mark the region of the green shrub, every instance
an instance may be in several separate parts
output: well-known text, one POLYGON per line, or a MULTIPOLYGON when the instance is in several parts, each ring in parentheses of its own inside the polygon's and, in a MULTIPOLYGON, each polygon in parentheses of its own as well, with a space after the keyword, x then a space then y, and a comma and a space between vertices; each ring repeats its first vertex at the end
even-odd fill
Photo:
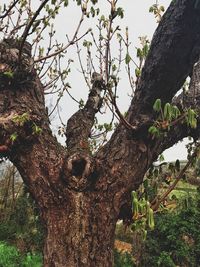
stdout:
POLYGON ((114 267, 133 267, 135 266, 132 259, 131 255, 128 253, 121 253, 115 249, 114 252, 114 267))
POLYGON ((157 265, 160 267, 176 267, 176 266, 170 256, 167 252, 161 252, 161 253, 158 259, 157 265))
POLYGON ((28 253, 24 256, 18 251, 16 247, 12 246, 2 242, 0 242, 0 267, 42 267, 42 256, 39 254, 34 254, 28 253))
POLYGON ((39 254, 35 254, 27 253, 27 254, 24 258, 22 262, 22 267, 42 267, 42 256, 39 254))
POLYGON ((17 266, 21 267, 20 263, 21 261, 21 257, 19 252, 15 247, 6 245, 5 243, 0 243, 0 267, 17 267, 17 266))
POLYGON ((28 193, 25 192, 16 200, 15 209, 7 212, 7 216, 0 221, 0 240, 8 243, 16 245, 21 252, 25 253, 35 251, 41 251, 43 246, 44 229, 39 219, 39 213, 35 204, 33 200, 28 193))
POLYGON ((155 230, 148 233, 144 251, 141 259, 140 266, 145 267, 167 267, 182 266, 195 267, 200 266, 200 230, 199 226, 200 218, 200 214, 199 199, 197 202, 192 204, 192 206, 190 202, 190 207, 186 208, 184 206, 181 210, 172 213, 166 212, 155 216, 156 225, 155 230))

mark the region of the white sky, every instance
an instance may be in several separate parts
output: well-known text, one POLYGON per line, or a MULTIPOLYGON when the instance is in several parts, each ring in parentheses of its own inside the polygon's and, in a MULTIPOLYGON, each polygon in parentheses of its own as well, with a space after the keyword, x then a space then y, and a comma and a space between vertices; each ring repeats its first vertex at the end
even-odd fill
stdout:
MULTIPOLYGON (((138 37, 147 35, 150 40, 157 26, 156 20, 153 14, 148 12, 150 6, 156 2, 155 0, 118 0, 118 6, 122 6, 125 12, 125 16, 123 20, 119 19, 115 22, 117 26, 118 22, 123 33, 127 25, 129 29, 129 39, 132 43, 132 47, 130 51, 133 58, 135 57, 135 47, 139 45, 138 37)), ((61 13, 55 21, 56 37, 58 41, 66 43, 66 33, 71 38, 76 28, 81 14, 79 9, 75 3, 69 0, 70 4, 68 8, 63 8, 61 13)), ((79 71, 80 67, 78 63, 76 52, 73 48, 70 48, 67 54, 68 58, 72 58, 76 61, 72 67, 72 73, 69 78, 69 81, 72 87, 71 93, 79 100, 81 98, 86 99, 88 92, 88 90, 84 82, 83 77, 79 71)), ((119 97, 118 107, 119 105, 121 112, 125 112, 128 108, 130 102, 130 98, 127 94, 132 92, 126 89, 130 86, 127 81, 128 79, 125 71, 120 72, 121 79, 118 93, 119 97)), ((183 142, 164 153, 165 159, 171 161, 178 159, 176 158, 182 159, 186 158, 185 142, 183 142)), ((61 102, 62 112, 61 114, 64 122, 77 110, 78 106, 70 99, 66 96, 64 96, 61 102)), ((97 22, 93 19, 87 19, 83 24, 79 33, 79 37, 89 28, 95 29, 97 22)), ((109 8, 108 2, 105 0, 99 0, 98 6, 103 14, 107 13, 109 8)), ((160 0, 159 3, 167 7, 171 1, 169 0, 160 0)), ((113 42, 112 51, 117 54, 118 50, 118 46, 113 42)), ((40 2, 37 0, 33 0, 33 5, 37 8, 40 2)), ((110 116, 107 115, 99 119, 103 122, 110 116)), ((51 123, 55 126, 58 125, 58 121, 55 120, 51 123)), ((1 0, 0 4, 9 3, 5 0, 1 0)), ((44 43, 47 42, 45 38, 44 43)))

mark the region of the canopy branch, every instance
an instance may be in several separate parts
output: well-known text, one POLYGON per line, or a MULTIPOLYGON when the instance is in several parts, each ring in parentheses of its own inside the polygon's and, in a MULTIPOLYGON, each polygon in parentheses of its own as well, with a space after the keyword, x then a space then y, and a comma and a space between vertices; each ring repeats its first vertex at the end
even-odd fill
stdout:
POLYGON ((23 47, 20 65, 18 63, 18 58, 21 41, 11 39, 0 42, 0 157, 8 157, 18 169, 24 181, 29 187, 34 196, 37 192, 35 183, 39 183, 41 188, 50 183, 55 183, 55 180, 58 181, 63 159, 66 155, 64 149, 58 144, 56 139, 52 134, 49 124, 48 116, 46 112, 44 100, 44 93, 43 86, 37 75, 36 71, 33 66, 33 62, 31 56, 31 45, 26 42, 23 47), (44 178, 49 169, 51 169, 48 179, 44 178), (31 168, 27 167, 31 164, 31 168))
POLYGON ((161 99, 162 103, 171 102, 171 100, 176 93, 182 86, 191 71, 194 64, 198 59, 200 49, 200 10, 196 9, 194 0, 189 1, 187 0, 178 0, 176 1, 172 1, 168 9, 162 19, 153 37, 149 53, 147 57, 137 89, 128 113, 128 120, 133 126, 137 118, 136 114, 152 114, 152 106, 156 99, 161 99))

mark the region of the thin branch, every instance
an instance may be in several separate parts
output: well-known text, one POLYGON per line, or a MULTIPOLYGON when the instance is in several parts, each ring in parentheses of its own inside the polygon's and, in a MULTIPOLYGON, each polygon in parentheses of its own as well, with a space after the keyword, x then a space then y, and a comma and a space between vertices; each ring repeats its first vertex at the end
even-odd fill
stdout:
POLYGON ((120 111, 117 105, 116 101, 116 97, 112 95, 114 94, 113 93, 110 87, 108 85, 107 88, 110 98, 111 104, 114 106, 115 110, 115 111, 123 125, 128 129, 133 130, 135 131, 136 129, 136 127, 130 124, 124 117, 120 111))
MULTIPOLYGON (((73 100, 77 103, 80 104, 78 100, 73 97, 71 93, 69 93, 69 86, 68 85, 64 83, 64 81, 62 77, 62 74, 61 76, 61 80, 63 87, 63 92, 66 91, 67 93, 71 98, 73 100)), ((60 74, 62 71, 61 72, 61 67, 60 60, 58 64, 59 70, 60 74)), ((67 68, 67 70, 69 66, 69 62, 67 68)))
POLYGON ((57 113, 60 121, 63 127, 64 126, 65 127, 66 126, 63 121, 61 117, 60 110, 59 111, 59 106, 57 106, 57 113))
POLYGON ((44 0, 39 7, 32 18, 27 26, 24 31, 22 35, 22 39, 19 51, 19 56, 18 60, 20 63, 22 52, 23 47, 29 32, 29 31, 37 17, 40 13, 41 11, 49 0, 44 0))
MULTIPOLYGON (((112 25, 114 17, 111 15, 111 17, 109 21, 107 36, 106 44, 105 59, 105 71, 106 79, 105 77, 106 83, 108 83, 109 77, 109 62, 108 64, 109 59, 110 43, 111 37, 112 25)), ((111 13, 112 15, 112 3, 111 5, 111 13)))
POLYGON ((20 0, 15 0, 12 5, 7 9, 9 10, 5 10, 7 11, 2 15, 1 14, 0 19, 4 19, 10 12, 20 0))
POLYGON ((88 29, 83 35, 78 38, 77 37, 78 32, 80 28, 84 18, 84 14, 82 12, 82 15, 76 30, 74 34, 74 36, 73 36, 71 41, 69 41, 67 45, 51 54, 45 56, 37 59, 33 61, 36 63, 52 57, 57 55, 63 52, 67 49, 72 45, 79 41, 80 40, 92 30, 90 29, 88 29))
POLYGON ((154 211, 158 209, 159 205, 163 202, 170 193, 176 186, 177 184, 183 176, 186 171, 190 166, 192 163, 194 159, 197 155, 197 152, 199 148, 199 145, 198 145, 193 153, 187 163, 176 178, 174 182, 169 187, 167 191, 163 193, 163 195, 162 196, 158 198, 157 196, 152 202, 151 207, 154 211))
POLYGON ((78 41, 77 43, 76 41, 77 52, 78 58, 82 73, 84 77, 86 83, 89 89, 91 90, 91 87, 86 75, 85 76, 85 72, 81 58, 80 52, 82 51, 79 49, 78 41))

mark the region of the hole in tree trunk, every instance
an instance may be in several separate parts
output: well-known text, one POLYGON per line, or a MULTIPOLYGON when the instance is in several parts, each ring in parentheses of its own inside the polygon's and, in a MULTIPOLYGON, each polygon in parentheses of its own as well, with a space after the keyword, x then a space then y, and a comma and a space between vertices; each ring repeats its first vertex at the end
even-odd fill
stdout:
POLYGON ((80 160, 73 161, 72 166, 72 175, 77 176, 81 176, 83 173, 85 169, 86 163, 87 163, 86 160, 82 159, 78 159, 80 160))

